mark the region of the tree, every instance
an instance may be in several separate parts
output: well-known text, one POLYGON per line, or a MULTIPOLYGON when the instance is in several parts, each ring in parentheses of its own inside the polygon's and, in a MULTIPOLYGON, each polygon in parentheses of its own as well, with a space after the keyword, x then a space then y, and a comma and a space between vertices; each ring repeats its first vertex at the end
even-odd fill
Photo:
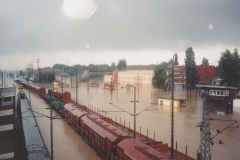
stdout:
POLYGON ((127 67, 127 63, 125 59, 120 59, 117 66, 119 71, 121 69, 123 69, 121 68, 127 67))
POLYGON ((154 71, 154 75, 152 79, 152 85, 153 87, 158 89, 162 89, 166 91, 166 90, 170 90, 171 88, 171 74, 167 74, 167 72, 163 69, 157 67, 154 71))
POLYGON ((226 51, 221 53, 221 56, 219 62, 218 60, 219 66, 218 64, 219 77, 223 79, 222 80, 220 84, 223 85, 238 87, 238 86, 240 82, 240 58, 237 49, 234 49, 234 53, 232 53, 228 50, 226 48, 226 51))
POLYGON ((19 75, 20 76, 22 76, 23 78, 24 74, 24 73, 21 69, 19 75))
POLYGON ((209 64, 208 59, 207 59, 204 57, 203 56, 202 65, 209 66, 209 64))
POLYGON ((195 54, 192 48, 193 47, 189 47, 185 52, 186 53, 185 64, 186 79, 186 83, 191 86, 190 87, 190 88, 197 84, 198 80, 198 77, 196 67, 195 58, 195 54))
POLYGON ((116 67, 116 66, 115 62, 112 62, 111 65, 111 67, 116 67))
POLYGON ((167 65, 168 63, 164 61, 165 62, 163 62, 157 66, 157 68, 162 69, 166 69, 167 67, 167 65))

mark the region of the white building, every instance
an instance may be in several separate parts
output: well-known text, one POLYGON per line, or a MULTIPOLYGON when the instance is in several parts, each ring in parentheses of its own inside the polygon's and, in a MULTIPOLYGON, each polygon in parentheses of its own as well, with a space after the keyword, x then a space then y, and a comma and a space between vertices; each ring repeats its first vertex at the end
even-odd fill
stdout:
POLYGON ((132 66, 129 66, 118 71, 118 82, 119 84, 124 86, 129 85, 134 85, 138 87, 143 86, 152 87, 152 78, 154 74, 154 71, 157 66, 158 65, 136 65, 132 66))
POLYGON ((104 83, 113 83, 113 75, 104 75, 103 80, 104 78, 104 83))

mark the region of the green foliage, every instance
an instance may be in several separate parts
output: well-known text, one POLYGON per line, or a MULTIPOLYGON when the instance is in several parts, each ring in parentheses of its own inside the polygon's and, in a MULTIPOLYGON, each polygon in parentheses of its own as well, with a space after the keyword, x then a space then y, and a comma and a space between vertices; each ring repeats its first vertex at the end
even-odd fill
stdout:
POLYGON ((209 64, 208 59, 207 59, 204 57, 203 56, 202 65, 209 66, 209 64))
POLYGON ((115 62, 112 62, 111 65, 111 67, 116 67, 116 66, 115 62))
POLYGON ((97 63, 97 65, 93 64, 89 64, 88 66, 82 65, 66 66, 65 64, 56 64, 51 68, 57 69, 59 69, 63 70, 63 73, 67 73, 68 75, 73 76, 74 76, 77 68, 78 72, 82 73, 86 70, 95 70, 100 69, 98 70, 105 69, 116 69, 112 67, 110 67, 110 66, 106 64, 102 64, 98 65, 97 63))
POLYGON ((19 76, 23 76, 22 77, 26 74, 21 70, 20 69, 19 76))
POLYGON ((163 69, 157 67, 154 71, 154 75, 152 79, 152 86, 157 89, 162 89, 166 91, 166 90, 170 90, 171 88, 171 74, 167 74, 167 72, 163 69))
POLYGON ((168 62, 167 64, 167 62, 163 62, 156 67, 159 69, 166 69, 167 67, 168 62))
POLYGON ((238 86, 240 82, 240 59, 237 48, 236 50, 235 48, 234 53, 231 53, 229 50, 225 50, 227 51, 221 53, 221 56, 219 62, 218 60, 219 66, 218 64, 219 77, 222 78, 221 85, 224 85, 238 87, 238 86))
POLYGON ((197 73, 195 59, 195 54, 192 48, 193 47, 189 47, 185 52, 186 53, 185 64, 186 80, 187 84, 191 86, 192 87, 197 84, 198 80, 198 76, 197 73))
POLYGON ((127 63, 125 59, 120 59, 117 66, 119 71, 121 69, 123 69, 121 68, 127 67, 127 63))
POLYGON ((89 64, 88 66, 88 70, 101 69, 110 69, 111 67, 106 64, 97 65, 93 64, 89 64))

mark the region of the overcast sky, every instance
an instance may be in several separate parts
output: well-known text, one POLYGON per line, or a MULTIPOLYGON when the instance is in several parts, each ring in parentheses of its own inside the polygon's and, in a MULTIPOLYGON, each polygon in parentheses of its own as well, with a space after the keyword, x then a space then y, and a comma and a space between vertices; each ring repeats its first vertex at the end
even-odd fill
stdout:
POLYGON ((229 1, 225 0, 179 0, 175 1, 171 0, 65 0, 0 0, 0 69, 24 69, 29 63, 34 62, 34 67, 36 67, 37 56, 39 58, 41 67, 51 67, 56 63, 61 63, 70 65, 79 64, 106 64, 117 63, 121 59, 125 58, 128 65, 145 64, 155 64, 170 60, 174 53, 178 53, 180 65, 184 65, 185 51, 190 45, 195 52, 196 62, 197 65, 201 63, 203 57, 209 59, 210 65, 217 65, 222 52, 227 49, 233 52, 234 48, 240 49, 240 0, 234 0, 229 1))

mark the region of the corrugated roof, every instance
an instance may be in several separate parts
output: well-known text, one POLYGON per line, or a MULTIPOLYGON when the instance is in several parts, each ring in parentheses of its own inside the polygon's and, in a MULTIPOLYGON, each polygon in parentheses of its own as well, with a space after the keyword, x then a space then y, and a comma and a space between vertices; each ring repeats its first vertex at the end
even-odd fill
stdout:
POLYGON ((230 89, 235 90, 238 88, 234 87, 223 86, 219 86, 205 85, 197 85, 195 86, 200 88, 207 89, 230 89))
POLYGON ((146 160, 159 160, 164 158, 163 154, 141 142, 136 139, 132 138, 122 140, 119 144, 118 142, 117 147, 124 149, 124 153, 126 154, 133 159, 146 160))

